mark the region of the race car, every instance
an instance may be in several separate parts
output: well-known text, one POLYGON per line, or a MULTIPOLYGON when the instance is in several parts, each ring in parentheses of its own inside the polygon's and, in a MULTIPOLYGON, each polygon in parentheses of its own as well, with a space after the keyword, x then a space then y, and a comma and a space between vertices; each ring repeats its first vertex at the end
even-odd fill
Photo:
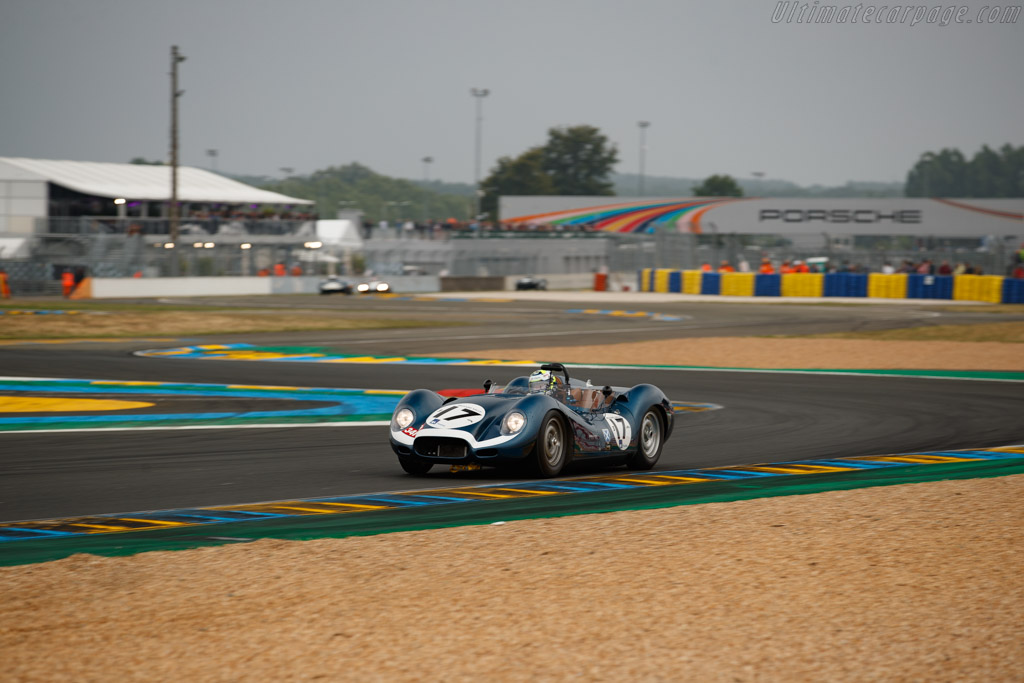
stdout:
POLYGON ((353 290, 352 285, 336 276, 330 276, 325 280, 321 281, 319 285, 319 293, 323 295, 337 293, 348 294, 352 294, 353 290))
POLYGON ((663 392, 651 384, 640 384, 630 388, 606 386, 599 388, 590 383, 570 378, 564 364, 545 364, 530 375, 517 377, 502 387, 486 380, 483 394, 448 398, 425 388, 406 393, 397 406, 390 422, 390 444, 407 474, 426 475, 435 464, 451 464, 455 469, 494 466, 524 465, 542 478, 558 476, 569 462, 596 459, 624 462, 629 468, 644 470, 654 467, 673 428, 673 408, 663 392))
POLYGON ((369 280, 369 281, 358 284, 356 288, 358 292, 362 294, 375 293, 386 293, 390 291, 390 285, 386 282, 378 280, 369 280))
POLYGON ((547 280, 540 278, 535 278, 531 276, 526 276, 517 280, 515 290, 546 290, 547 284, 547 280))

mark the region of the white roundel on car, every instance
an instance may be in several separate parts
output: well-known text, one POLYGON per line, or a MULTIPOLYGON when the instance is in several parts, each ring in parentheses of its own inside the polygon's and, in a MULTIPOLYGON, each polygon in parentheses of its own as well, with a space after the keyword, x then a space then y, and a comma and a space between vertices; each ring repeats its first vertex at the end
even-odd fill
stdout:
POLYGON ((425 422, 425 427, 429 428, 450 429, 464 428, 482 420, 486 411, 482 406, 472 403, 454 403, 442 407, 430 415, 425 422))
POLYGON ((615 443, 619 449, 627 449, 631 441, 631 427, 628 421, 620 415, 614 414, 608 414, 604 417, 608 425, 611 438, 611 442, 615 443))

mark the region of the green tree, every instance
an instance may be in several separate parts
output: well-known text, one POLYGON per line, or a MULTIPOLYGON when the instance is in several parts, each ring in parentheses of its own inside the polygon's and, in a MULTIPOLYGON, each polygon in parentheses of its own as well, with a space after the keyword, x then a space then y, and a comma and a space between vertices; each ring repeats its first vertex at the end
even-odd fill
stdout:
POLYGON ((142 157, 135 157, 130 160, 129 164, 140 165, 164 165, 164 162, 159 160, 150 161, 142 157))
POLYGON ((937 153, 924 152, 907 175, 904 192, 906 197, 940 197, 995 198, 1024 197, 1024 147, 1016 148, 1007 143, 997 151, 985 145, 968 161, 958 149, 946 148, 937 153))
POLYGON ((352 163, 347 165, 319 170, 308 176, 294 176, 283 180, 264 183, 260 186, 286 195, 315 200, 317 213, 324 218, 333 218, 340 207, 361 210, 370 221, 385 219, 390 221, 464 219, 470 215, 471 203, 466 197, 444 193, 436 193, 412 181, 384 176, 361 164, 352 163))
POLYGON ((724 197, 728 196, 735 197, 739 197, 743 196, 743 190, 732 177, 726 174, 720 175, 716 174, 708 177, 699 185, 692 188, 694 196, 705 197, 724 197))
POLYGON ((571 127, 549 129, 547 143, 541 148, 543 171, 549 175, 554 186, 554 193, 562 195, 614 195, 613 184, 610 179, 612 169, 619 159, 617 149, 595 126, 580 125, 571 127))
POLYGON ((482 181, 481 186, 482 193, 481 210, 491 217, 498 217, 498 200, 501 195, 548 195, 557 194, 554 183, 543 167, 543 148, 535 147, 514 158, 506 156, 499 158, 495 167, 487 178, 482 181))

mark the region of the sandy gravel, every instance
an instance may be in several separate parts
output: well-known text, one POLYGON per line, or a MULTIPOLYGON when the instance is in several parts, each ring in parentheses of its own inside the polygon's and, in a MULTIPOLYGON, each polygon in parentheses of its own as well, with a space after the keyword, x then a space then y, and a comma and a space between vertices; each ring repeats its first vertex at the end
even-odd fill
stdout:
MULTIPOLYGON (((746 337, 707 337, 586 346, 526 348, 502 348, 474 351, 473 357, 510 360, 521 359, 575 363, 619 364, 626 363, 755 368, 907 369, 1024 371, 1024 345, 992 342, 912 341, 888 341, 833 339, 793 339, 746 337)), ((465 352, 433 355, 465 358, 465 352)))
POLYGON ((458 680, 743 681, 1019 681, 1024 671, 1024 585, 1020 573, 1024 545, 1024 476, 897 486, 810 495, 313 542, 261 541, 246 545, 110 559, 82 555, 41 565, 0 569, 0 679, 20 681, 458 680))

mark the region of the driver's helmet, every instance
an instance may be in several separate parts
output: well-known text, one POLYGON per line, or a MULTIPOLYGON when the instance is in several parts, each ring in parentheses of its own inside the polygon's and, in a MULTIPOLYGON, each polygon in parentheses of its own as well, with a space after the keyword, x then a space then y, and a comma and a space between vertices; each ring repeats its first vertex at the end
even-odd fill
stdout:
POLYGON ((565 393, 564 381, 549 370, 536 370, 530 375, 528 384, 530 393, 543 393, 557 398, 565 393))

